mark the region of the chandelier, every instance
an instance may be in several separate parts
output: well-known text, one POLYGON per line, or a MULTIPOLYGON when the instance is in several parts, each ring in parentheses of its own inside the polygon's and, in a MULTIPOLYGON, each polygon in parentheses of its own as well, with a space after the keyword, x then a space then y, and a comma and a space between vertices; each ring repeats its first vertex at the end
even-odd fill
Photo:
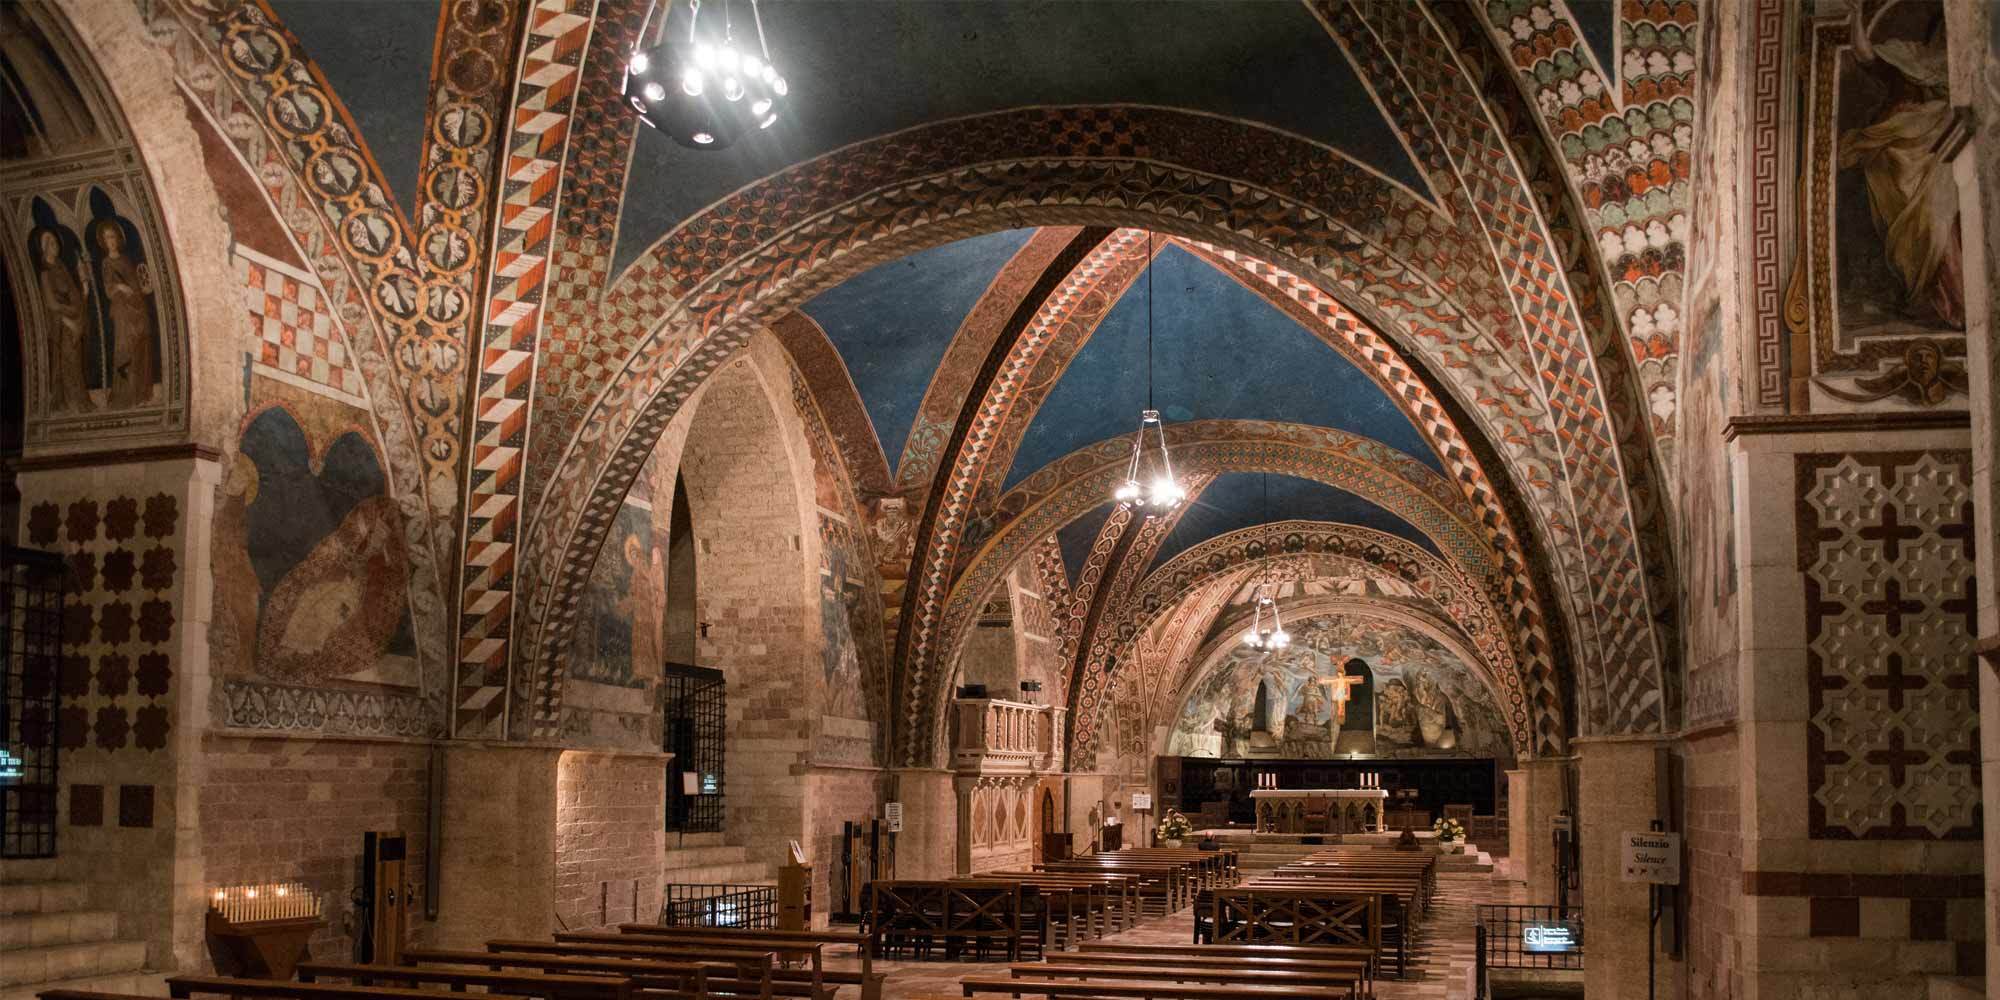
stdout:
MULTIPOLYGON (((734 36, 729 0, 725 0, 720 33, 716 33, 713 15, 703 33, 700 0, 690 0, 686 37, 666 31, 674 0, 668 0, 652 46, 636 45, 626 64, 621 90, 643 123, 664 133, 680 145, 697 149, 723 149, 747 131, 769 129, 779 118, 789 92, 789 84, 771 62, 756 0, 749 0, 756 34, 755 47, 739 46, 734 36)), ((646 40, 656 6, 650 11, 637 37, 646 40)))
POLYGON ((1147 233, 1146 294, 1147 322, 1146 335, 1147 407, 1141 412, 1140 424, 1133 437, 1132 449, 1125 479, 1114 491, 1114 499, 1143 517, 1164 515, 1176 509, 1186 498, 1185 490, 1175 479, 1160 413, 1153 406, 1153 303, 1151 270, 1153 263, 1153 233, 1147 233), (1157 442, 1157 457, 1151 470, 1147 469, 1147 432, 1151 428, 1157 442), (1149 480, 1144 477, 1149 470, 1153 474, 1149 480))
POLYGON ((1260 583, 1257 589, 1251 630, 1245 634, 1243 641, 1250 648, 1262 651, 1276 651, 1289 647, 1291 635, 1283 629, 1277 603, 1268 593, 1267 585, 1260 583))

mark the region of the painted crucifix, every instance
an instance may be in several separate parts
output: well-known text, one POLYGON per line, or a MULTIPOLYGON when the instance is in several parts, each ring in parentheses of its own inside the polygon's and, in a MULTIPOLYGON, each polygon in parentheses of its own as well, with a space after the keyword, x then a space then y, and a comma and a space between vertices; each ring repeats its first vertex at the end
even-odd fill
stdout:
POLYGON ((1345 719, 1346 706, 1351 697, 1351 688, 1365 683, 1365 677, 1348 674, 1344 665, 1336 669, 1332 676, 1320 679, 1320 683, 1327 685, 1333 704, 1333 718, 1332 727, 1336 733, 1345 719))

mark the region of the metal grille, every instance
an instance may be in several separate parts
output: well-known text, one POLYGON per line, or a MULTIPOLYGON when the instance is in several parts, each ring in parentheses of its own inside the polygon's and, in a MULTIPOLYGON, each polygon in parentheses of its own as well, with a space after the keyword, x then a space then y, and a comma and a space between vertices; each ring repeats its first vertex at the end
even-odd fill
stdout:
POLYGON ((727 722, 725 680, 721 671, 681 664, 665 664, 664 749, 674 756, 669 766, 669 794, 666 829, 670 832, 694 833, 722 831, 724 822, 724 743, 727 722))
POLYGON ((1477 909, 1475 986, 1477 997, 1486 998, 1486 974, 1488 970, 1581 970, 1585 968, 1582 908, 1578 907, 1563 908, 1550 905, 1479 905, 1477 909), (1560 950, 1540 952, 1527 950, 1526 937, 1531 926, 1537 929, 1534 936, 1546 946, 1565 937, 1572 944, 1560 950))
POLYGON ((770 929, 776 926, 777 902, 776 887, 747 884, 710 884, 670 883, 665 886, 664 901, 658 923, 664 926, 723 927, 770 929))
POLYGON ((4 718, 4 742, 0 742, 0 858, 41 858, 55 855, 57 822, 58 675, 61 668, 65 565, 57 555, 9 546, 0 555, 0 661, 4 661, 4 686, 0 686, 0 718, 4 718))

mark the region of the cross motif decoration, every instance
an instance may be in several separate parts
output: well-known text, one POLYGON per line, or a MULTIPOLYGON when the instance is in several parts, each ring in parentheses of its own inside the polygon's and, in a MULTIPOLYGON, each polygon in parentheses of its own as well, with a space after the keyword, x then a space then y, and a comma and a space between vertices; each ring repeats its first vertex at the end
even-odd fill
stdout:
POLYGON ((1328 687, 1333 706, 1333 723, 1336 728, 1345 721, 1345 711, 1347 703, 1352 697, 1350 689, 1365 683, 1365 678, 1348 674, 1344 665, 1337 668, 1333 676, 1320 679, 1319 683, 1328 687))

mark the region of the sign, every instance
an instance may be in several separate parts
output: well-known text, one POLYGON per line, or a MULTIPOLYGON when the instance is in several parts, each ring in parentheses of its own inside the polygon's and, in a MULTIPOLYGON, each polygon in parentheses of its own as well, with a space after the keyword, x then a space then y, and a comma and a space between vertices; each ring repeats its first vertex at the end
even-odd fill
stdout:
POLYGON ((1573 920, 1529 922, 1523 925, 1521 946, 1524 953, 1535 954, 1567 954, 1580 951, 1582 945, 1580 924, 1573 920))
POLYGON ((884 804, 884 821, 887 831, 891 833, 900 833, 902 829, 903 817, 903 805, 899 802, 889 802, 884 804))
POLYGON ((8 750, 0 749, 0 783, 16 783, 23 777, 23 759, 8 750))
POLYGON ((1131 808, 1136 811, 1150 811, 1152 807, 1152 796, 1148 793, 1142 793, 1134 792, 1131 798, 1131 808))
POLYGON ((1681 879, 1681 835, 1677 833, 1657 832, 1626 832, 1621 838, 1622 881, 1627 882, 1679 885, 1681 879))

